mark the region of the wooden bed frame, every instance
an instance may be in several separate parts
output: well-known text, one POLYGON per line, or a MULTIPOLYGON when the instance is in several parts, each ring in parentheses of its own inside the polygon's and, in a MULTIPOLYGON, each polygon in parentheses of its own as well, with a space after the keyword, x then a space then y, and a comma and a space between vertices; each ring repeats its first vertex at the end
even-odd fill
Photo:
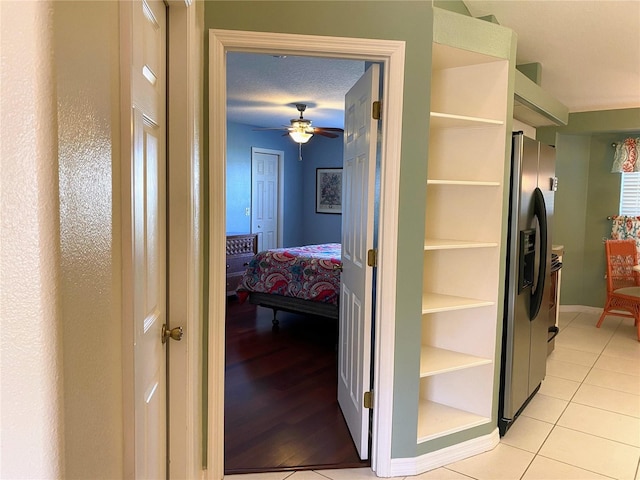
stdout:
POLYGON ((280 324, 276 317, 279 310, 295 313, 301 313, 334 319, 339 319, 339 306, 334 304, 325 303, 273 294, 254 292, 249 292, 249 302, 261 306, 273 309, 273 317, 272 321, 274 328, 280 324))

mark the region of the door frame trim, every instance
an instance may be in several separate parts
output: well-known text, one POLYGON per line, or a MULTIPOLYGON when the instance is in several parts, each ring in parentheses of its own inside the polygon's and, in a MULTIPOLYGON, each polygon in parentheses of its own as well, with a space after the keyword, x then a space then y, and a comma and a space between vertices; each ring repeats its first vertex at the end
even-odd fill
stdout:
MULTIPOLYGON (((284 228, 283 224, 284 218, 283 214, 284 200, 284 191, 283 187, 284 177, 284 151, 280 150, 276 150, 259 147, 251 147, 251 167, 253 172, 253 160, 254 154, 258 153, 269 154, 278 156, 278 185, 277 200, 278 204, 277 209, 277 219, 278 223, 276 244, 278 249, 283 246, 284 228)), ((253 206, 253 178, 251 181, 251 203, 253 206)), ((253 225, 253 208, 251 208, 251 218, 250 222, 252 228, 253 225)), ((252 230, 251 233, 255 233, 252 230)))
POLYGON ((169 342, 170 361, 168 371, 167 399, 170 410, 168 416, 169 463, 167 469, 170 478, 200 478, 202 474, 202 356, 203 330, 202 326, 204 286, 202 265, 204 261, 202 224, 203 206, 202 177, 203 83, 202 78, 204 39, 204 22, 199 4, 190 0, 167 0, 167 19, 168 38, 167 109, 167 165, 168 259, 167 324, 173 327, 181 325, 185 328, 181 342, 169 342))
POLYGON ((393 382, 396 296, 399 183, 401 151, 405 42, 401 41, 209 29, 209 165, 210 205, 216 208, 209 208, 209 326, 208 349, 209 354, 208 383, 208 479, 222 479, 224 468, 224 388, 219 388, 224 385, 225 315, 225 264, 226 120, 226 71, 225 52, 230 51, 341 58, 376 61, 383 63, 383 90, 381 99, 385 109, 382 121, 380 205, 378 235, 378 250, 379 256, 376 289, 374 364, 374 403, 372 431, 371 468, 380 476, 389 476, 391 472, 391 455, 393 396, 393 382))

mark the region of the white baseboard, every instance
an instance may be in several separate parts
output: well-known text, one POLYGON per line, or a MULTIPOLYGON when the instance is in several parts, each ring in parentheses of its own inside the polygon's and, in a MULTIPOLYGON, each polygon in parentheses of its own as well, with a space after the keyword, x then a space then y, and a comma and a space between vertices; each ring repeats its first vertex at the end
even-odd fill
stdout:
POLYGON ((500 440, 499 432, 497 427, 492 433, 476 438, 413 458, 405 458, 391 459, 391 476, 398 477, 410 475, 417 475, 469 457, 491 450, 497 446, 500 440))
POLYGON ((600 307, 597 307, 578 305, 560 305, 560 312, 575 312, 584 313, 601 314, 604 308, 600 307))

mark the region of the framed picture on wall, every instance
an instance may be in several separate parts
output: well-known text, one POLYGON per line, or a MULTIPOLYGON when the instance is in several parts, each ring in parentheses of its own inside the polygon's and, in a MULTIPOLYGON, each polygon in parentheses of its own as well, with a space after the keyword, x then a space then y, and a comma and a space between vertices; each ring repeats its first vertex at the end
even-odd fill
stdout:
POLYGON ((316 213, 342 214, 342 168, 316 168, 316 213))

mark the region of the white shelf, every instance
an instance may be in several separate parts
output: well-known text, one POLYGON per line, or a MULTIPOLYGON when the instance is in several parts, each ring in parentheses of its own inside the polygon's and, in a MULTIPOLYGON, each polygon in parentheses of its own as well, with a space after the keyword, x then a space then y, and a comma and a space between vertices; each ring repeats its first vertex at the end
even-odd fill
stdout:
POLYGON ((484 358, 453 351, 429 346, 422 346, 421 352, 420 369, 420 378, 453 371, 492 363, 491 359, 484 358))
POLYGON ((504 173, 507 136, 509 60, 441 44, 433 44, 429 141, 423 268, 422 318, 417 442, 422 443, 481 425, 491 424, 495 391, 497 305, 500 300, 500 242, 504 219, 504 173))
POLYGON ((426 400, 421 400, 419 404, 418 423, 418 435, 417 442, 420 443, 436 438, 490 422, 492 420, 486 417, 426 400))
POLYGON ((425 239, 424 246, 424 250, 437 250, 460 249, 485 248, 495 247, 499 246, 497 242, 488 242, 466 241, 446 239, 425 239))
POLYGON ((504 124, 502 120, 453 114, 438 112, 431 112, 430 115, 432 128, 450 128, 473 127, 500 126, 504 124))
POLYGON ((495 302, 471 298, 431 293, 423 293, 422 308, 422 314, 432 313, 446 311, 466 309, 475 308, 493 305, 495 302))
POLYGON ((472 186, 500 186, 500 182, 490 181, 482 181, 460 180, 434 179, 428 179, 427 182, 428 185, 449 185, 472 186))

